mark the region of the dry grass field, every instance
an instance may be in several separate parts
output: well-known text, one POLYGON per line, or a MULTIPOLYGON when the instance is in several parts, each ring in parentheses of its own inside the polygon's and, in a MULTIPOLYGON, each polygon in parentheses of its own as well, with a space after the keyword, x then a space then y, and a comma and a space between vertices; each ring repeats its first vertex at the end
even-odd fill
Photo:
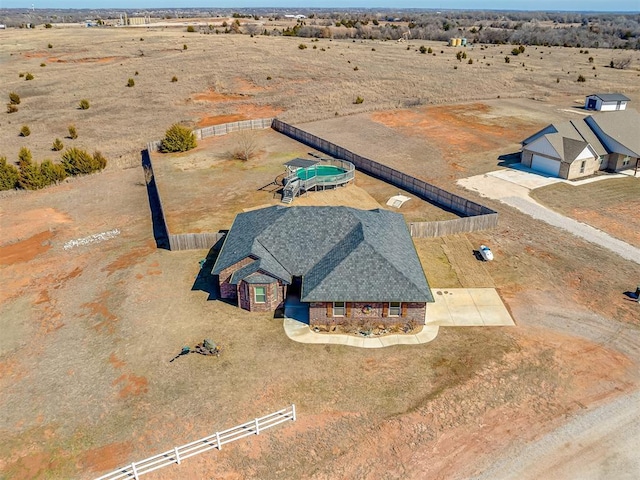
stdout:
POLYGON ((565 215, 605 231, 616 237, 640 248, 640 215, 638 211, 638 201, 640 197, 640 183, 634 178, 622 178, 591 183, 577 187, 561 183, 534 190, 531 196, 541 203, 565 215))
MULTIPOLYGON (((454 179, 498 168, 499 156, 516 151, 519 140, 549 122, 581 115, 575 103, 593 91, 621 90, 636 102, 640 99, 637 70, 618 71, 603 67, 620 52, 592 49, 596 71, 576 49, 528 47, 525 55, 505 65, 506 46, 473 47, 471 65, 455 60, 455 50, 432 42, 436 56, 422 55, 406 44, 195 34, 176 29, 49 29, 0 31, 0 96, 15 90, 22 98, 18 113, 0 113, 0 153, 15 161, 20 146, 29 146, 36 160, 57 157, 49 145, 73 122, 80 138, 63 142, 101 150, 111 162, 104 172, 34 192, 8 192, 0 198, 0 479, 93 478, 114 468, 295 403, 299 420, 144 477, 149 479, 194 478, 257 479, 410 478, 470 479, 515 447, 549 435, 580 412, 636 390, 639 384, 638 305, 621 294, 637 284, 639 266, 498 203, 488 203, 501 214, 498 229, 461 236, 460 242, 421 238, 415 244, 433 287, 456 287, 471 282, 453 268, 449 256, 470 254, 453 245, 489 243, 497 258, 485 268, 518 325, 512 328, 443 329, 431 344, 370 350, 294 343, 285 336, 280 318, 250 313, 215 299, 198 264, 207 251, 169 252, 155 248, 140 150, 177 121, 192 126, 275 115, 368 157, 454 190, 454 179), (184 345, 193 345, 209 337, 223 346, 221 358, 188 355, 169 362, 184 345), (111 240, 65 249, 66 242, 115 229, 121 232, 111 240), (88 111, 76 108, 82 97, 92 102, 88 111), (32 128, 30 137, 17 136, 24 123, 32 128), (31 82, 19 77, 20 72, 34 73, 31 82), (574 82, 580 72, 588 78, 585 84, 574 82), (358 106, 352 103, 358 94, 366 100, 358 106)), ((258 190, 282 172, 282 162, 310 150, 270 131, 259 132, 260 155, 244 164, 226 158, 234 136, 209 139, 187 155, 158 155, 157 175, 172 227, 189 231, 228 228, 235 212, 276 201, 270 191, 258 190)), ((301 204, 356 201, 365 205, 381 204, 397 190, 359 174, 356 185, 295 200, 301 204)), ((638 459, 587 447, 599 438, 581 438, 587 456, 601 460, 602 478, 622 478, 638 459)), ((437 216, 443 213, 413 199, 405 205, 408 219, 437 216)), ((585 206, 604 217, 614 206, 585 206)))

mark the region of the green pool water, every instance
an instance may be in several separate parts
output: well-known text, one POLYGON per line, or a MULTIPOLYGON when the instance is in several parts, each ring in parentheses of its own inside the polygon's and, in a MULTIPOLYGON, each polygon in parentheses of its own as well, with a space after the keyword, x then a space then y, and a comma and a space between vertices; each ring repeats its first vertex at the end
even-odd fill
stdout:
POLYGON ((335 166, 329 165, 318 165, 313 167, 305 168, 299 168, 296 172, 297 176, 302 180, 307 180, 316 176, 330 176, 344 174, 345 170, 335 166))

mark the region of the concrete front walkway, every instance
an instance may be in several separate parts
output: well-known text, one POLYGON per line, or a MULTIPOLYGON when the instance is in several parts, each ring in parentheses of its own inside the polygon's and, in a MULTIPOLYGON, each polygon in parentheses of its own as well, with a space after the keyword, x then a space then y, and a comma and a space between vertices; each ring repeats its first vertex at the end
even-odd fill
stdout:
POLYGON ((308 307, 295 299, 288 299, 285 306, 284 331, 290 339, 302 343, 343 345, 364 348, 379 348, 396 345, 414 345, 427 343, 435 339, 441 326, 513 326, 514 322, 494 288, 476 288, 474 289, 433 289, 435 303, 427 306, 426 322, 421 331, 415 334, 395 334, 372 337, 365 337, 342 334, 316 333, 309 328, 308 307))

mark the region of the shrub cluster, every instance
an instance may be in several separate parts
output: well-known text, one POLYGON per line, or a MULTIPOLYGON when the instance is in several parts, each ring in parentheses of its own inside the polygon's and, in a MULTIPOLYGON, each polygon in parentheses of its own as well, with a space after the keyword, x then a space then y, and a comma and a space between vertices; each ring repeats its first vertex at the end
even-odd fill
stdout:
POLYGON ((105 168, 107 162, 101 153, 97 151, 92 155, 83 150, 75 148, 67 149, 62 156, 62 163, 55 163, 47 158, 40 164, 33 162, 30 150, 23 146, 18 155, 18 167, 7 163, 6 157, 0 157, 0 190, 10 190, 16 188, 31 190, 37 190, 59 182, 70 176, 87 174, 99 171, 105 168))
POLYGON ((7 113, 14 113, 18 111, 18 109, 17 105, 19 105, 21 101, 20 97, 18 94, 14 92, 10 92, 9 95, 9 103, 7 103, 7 113))
POLYGON ((178 124, 174 124, 166 131, 165 136, 160 145, 160 151, 167 153, 176 152, 184 152, 196 147, 197 143, 195 136, 189 128, 178 124))

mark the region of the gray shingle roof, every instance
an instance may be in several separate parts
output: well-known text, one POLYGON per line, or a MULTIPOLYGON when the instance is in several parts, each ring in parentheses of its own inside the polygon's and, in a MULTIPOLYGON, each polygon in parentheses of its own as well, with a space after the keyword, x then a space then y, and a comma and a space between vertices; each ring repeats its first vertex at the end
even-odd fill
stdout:
POLYGON ((294 160, 289 161, 284 164, 285 166, 292 167, 307 168, 317 164, 321 162, 318 160, 314 160, 298 158, 292 159, 294 160))
POLYGON ((605 94, 600 93, 596 94, 593 94, 588 96, 595 96, 599 98, 605 102, 616 101, 629 101, 630 99, 624 95, 617 93, 611 93, 605 94))
MULTIPOLYGON (((553 146, 562 162, 569 163, 573 162, 580 153, 589 145, 597 155, 606 155, 607 151, 593 131, 589 126, 586 119, 581 119, 562 122, 549 125, 542 130, 522 141, 524 147, 544 135, 552 146, 553 146)), ((609 114, 614 112, 606 112, 605 115, 609 114)))
MULTIPOLYGON (((400 301, 433 302, 433 297, 402 215, 382 209, 366 211, 345 207, 285 207, 275 206, 239 214, 236 218, 212 271, 215 274, 249 256, 259 258, 259 270, 290 282, 292 276, 303 276, 302 301, 400 301)), ((256 275, 257 267, 252 263, 234 274, 234 281, 246 275, 256 275)))
POLYGON ((635 109, 628 109, 624 110, 598 113, 587 118, 587 122, 594 122, 605 134, 636 154, 640 156, 640 115, 635 109))

